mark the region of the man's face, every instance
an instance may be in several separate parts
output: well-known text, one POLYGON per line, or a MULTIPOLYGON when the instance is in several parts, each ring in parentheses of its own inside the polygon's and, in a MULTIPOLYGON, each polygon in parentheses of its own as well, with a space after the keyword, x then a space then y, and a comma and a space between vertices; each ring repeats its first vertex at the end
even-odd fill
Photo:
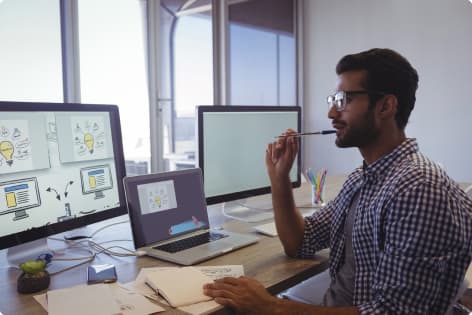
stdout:
MULTIPOLYGON (((329 109, 328 116, 332 120, 332 124, 336 131, 336 145, 339 147, 357 147, 362 148, 373 142, 379 136, 379 130, 376 123, 374 110, 375 106, 369 109, 369 94, 352 94, 346 93, 346 108, 342 111, 337 111, 334 106, 329 109)), ((361 84, 365 78, 367 72, 363 71, 351 71, 342 73, 338 76, 337 91, 342 91, 346 92, 353 91, 362 91, 367 90, 361 84)))

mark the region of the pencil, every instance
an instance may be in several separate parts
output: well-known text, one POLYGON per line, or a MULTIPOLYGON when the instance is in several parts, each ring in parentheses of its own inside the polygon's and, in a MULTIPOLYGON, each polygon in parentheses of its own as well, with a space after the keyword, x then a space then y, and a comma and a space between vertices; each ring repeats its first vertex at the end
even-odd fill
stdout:
POLYGON ((329 134, 336 133, 336 130, 324 130, 320 131, 312 132, 298 133, 287 135, 282 135, 274 137, 275 139, 279 138, 292 137, 299 137, 307 135, 324 135, 329 134))

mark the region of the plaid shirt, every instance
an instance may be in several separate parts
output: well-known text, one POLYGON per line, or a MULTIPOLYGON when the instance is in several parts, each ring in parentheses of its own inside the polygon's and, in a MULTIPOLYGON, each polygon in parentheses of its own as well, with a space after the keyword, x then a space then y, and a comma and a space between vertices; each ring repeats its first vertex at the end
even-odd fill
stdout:
POLYGON ((344 260, 344 250, 345 238, 343 230, 346 215, 353 197, 359 189, 360 195, 352 235, 355 266, 355 284, 353 301, 362 314, 444 314, 456 295, 471 259, 472 211, 472 200, 445 173, 442 169, 419 153, 415 139, 408 139, 392 152, 370 165, 359 168, 349 175, 338 196, 324 208, 305 219, 304 239, 297 256, 304 258, 313 257, 318 250, 330 247, 330 277, 335 280, 338 271, 344 260))

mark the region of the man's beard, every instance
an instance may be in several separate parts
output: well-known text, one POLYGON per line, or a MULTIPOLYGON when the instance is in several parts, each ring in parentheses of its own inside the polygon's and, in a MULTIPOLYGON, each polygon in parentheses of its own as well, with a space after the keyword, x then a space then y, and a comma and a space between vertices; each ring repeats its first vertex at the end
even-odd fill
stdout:
POLYGON ((367 111, 362 122, 347 126, 344 122, 335 122, 345 126, 342 130, 342 134, 336 138, 336 145, 343 148, 350 147, 362 147, 372 142, 378 138, 379 132, 377 127, 375 123, 374 112, 373 108, 367 111))

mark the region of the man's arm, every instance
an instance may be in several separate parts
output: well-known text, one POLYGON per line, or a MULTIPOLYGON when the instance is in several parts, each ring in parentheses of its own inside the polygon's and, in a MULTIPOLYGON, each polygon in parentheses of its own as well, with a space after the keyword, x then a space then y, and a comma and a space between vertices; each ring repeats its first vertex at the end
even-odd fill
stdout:
POLYGON ((360 313, 356 307, 325 307, 306 304, 278 298, 271 296, 267 291, 260 283, 253 279, 245 277, 235 278, 229 277, 217 280, 213 283, 204 285, 204 294, 214 298, 217 303, 230 307, 238 311, 238 313, 252 315, 310 315, 355 315, 360 313))
MULTIPOLYGON (((293 195, 289 173, 299 149, 299 145, 298 138, 294 137, 280 138, 275 142, 268 145, 265 158, 267 169, 271 184, 273 206, 275 222, 278 234, 287 255, 291 256, 295 256, 303 238, 304 230, 304 221, 302 216, 296 208, 293 195)), ((296 131, 289 129, 282 135, 288 135, 296 131)))

